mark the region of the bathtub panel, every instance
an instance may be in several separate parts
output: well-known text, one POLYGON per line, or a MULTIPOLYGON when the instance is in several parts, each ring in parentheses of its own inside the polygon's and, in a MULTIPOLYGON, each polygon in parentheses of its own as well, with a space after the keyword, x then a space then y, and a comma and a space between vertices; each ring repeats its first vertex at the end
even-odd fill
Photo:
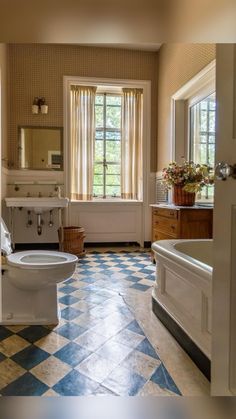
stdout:
POLYGON ((157 263, 157 278, 153 294, 159 303, 164 307, 167 312, 183 329, 188 335, 205 354, 210 360, 211 356, 211 278, 206 279, 206 277, 200 275, 201 271, 199 269, 199 275, 194 271, 184 265, 182 258, 170 258, 173 256, 168 252, 169 257, 156 253, 157 263))
POLYGON ((188 317, 190 321, 194 321, 196 327, 200 328, 201 324, 201 311, 202 299, 201 290, 187 281, 182 277, 175 272, 172 271, 165 266, 164 267, 164 293, 170 300, 179 312, 188 317))

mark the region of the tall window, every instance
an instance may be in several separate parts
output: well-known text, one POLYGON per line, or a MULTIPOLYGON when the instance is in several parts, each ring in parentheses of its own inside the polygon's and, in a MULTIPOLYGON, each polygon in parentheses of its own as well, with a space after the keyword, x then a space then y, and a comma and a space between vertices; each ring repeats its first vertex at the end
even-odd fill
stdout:
POLYGON ((143 196, 143 89, 130 87, 112 86, 88 86, 76 84, 70 84, 70 97, 69 106, 70 116, 68 130, 69 137, 68 148, 69 161, 68 180, 69 195, 72 200, 91 200, 95 198, 119 198, 127 200, 141 200, 143 196))
POLYGON ((95 136, 95 147, 94 170, 93 193, 94 197, 121 197, 121 138, 122 94, 97 93, 95 101, 95 127, 96 131, 95 136))
MULTIPOLYGON (((215 162, 215 122, 216 108, 215 93, 212 94, 203 99, 190 107, 190 159, 197 163, 203 164, 207 164, 214 168, 215 162)), ((214 187, 207 187, 203 189, 203 190, 199 198, 212 199, 214 194, 214 187)))

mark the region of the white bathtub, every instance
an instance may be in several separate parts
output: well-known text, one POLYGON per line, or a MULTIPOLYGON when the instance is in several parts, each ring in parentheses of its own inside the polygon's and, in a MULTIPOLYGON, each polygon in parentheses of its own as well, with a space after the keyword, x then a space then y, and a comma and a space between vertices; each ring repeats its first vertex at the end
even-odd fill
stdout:
POLYGON ((211 323, 212 277, 212 240, 162 240, 152 244, 152 248, 154 252, 157 265, 156 283, 153 292, 153 298, 159 305, 177 324, 206 356, 210 361, 211 357, 211 323))

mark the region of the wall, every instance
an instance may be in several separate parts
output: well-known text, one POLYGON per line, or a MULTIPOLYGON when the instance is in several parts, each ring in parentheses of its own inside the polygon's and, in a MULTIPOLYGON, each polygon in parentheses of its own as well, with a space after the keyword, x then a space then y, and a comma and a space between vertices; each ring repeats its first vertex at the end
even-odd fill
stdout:
POLYGON ((143 80, 151 80, 152 86, 152 113, 151 142, 151 172, 156 170, 157 95, 158 54, 153 52, 106 48, 86 47, 67 45, 14 44, 9 45, 10 103, 11 117, 9 123, 9 153, 15 169, 17 165, 18 154, 17 149, 17 125, 34 125, 63 126, 63 76, 65 75, 143 80), (49 106, 49 111, 47 115, 33 115, 30 110, 34 96, 45 96, 49 106))
MULTIPOLYGON (((1 103, 0 107, 1 111, 0 119, 1 127, 1 135, 0 133, 1 141, 1 160, 0 162, 2 170, 1 171, 1 200, 6 196, 7 180, 7 175, 8 171, 6 167, 7 165, 7 46, 4 44, 0 44, 0 73, 1 81, 0 92, 1 96, 0 99, 1 103)), ((6 212, 3 204, 2 211, 2 217, 6 217, 6 212)))
POLYGON ((160 170, 170 161, 171 145, 171 96, 211 61, 215 58, 215 44, 184 44, 164 44, 159 51, 159 64, 158 87, 158 110, 157 161, 157 169, 160 170))
MULTIPOLYGON (((7 48, 6 44, 0 44, 0 62, 1 84, 1 146, 2 158, 7 158, 7 48)), ((6 166, 6 162, 4 160, 4 166, 6 166)))

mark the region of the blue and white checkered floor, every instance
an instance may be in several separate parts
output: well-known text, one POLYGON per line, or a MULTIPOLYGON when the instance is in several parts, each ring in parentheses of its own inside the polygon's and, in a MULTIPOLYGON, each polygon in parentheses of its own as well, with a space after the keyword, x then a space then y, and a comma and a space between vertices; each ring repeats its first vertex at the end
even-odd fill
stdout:
POLYGON ((139 395, 181 395, 179 390, 122 297, 129 287, 138 293, 149 292, 155 279, 155 267, 151 261, 149 253, 135 252, 94 252, 79 261, 76 272, 71 279, 59 286, 59 297, 62 317, 58 327, 24 326, 0 327, 0 394, 4 396, 49 396, 110 395, 130 396, 139 395))

